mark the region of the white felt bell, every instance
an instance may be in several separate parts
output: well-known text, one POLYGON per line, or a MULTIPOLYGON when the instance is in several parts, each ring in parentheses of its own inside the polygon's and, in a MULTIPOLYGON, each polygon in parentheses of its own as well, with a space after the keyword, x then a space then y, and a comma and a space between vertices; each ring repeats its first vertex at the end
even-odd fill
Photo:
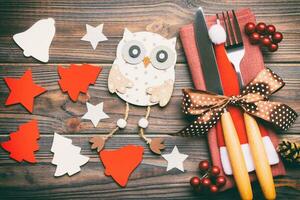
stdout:
POLYGON ((25 31, 14 35, 13 38, 17 45, 23 49, 23 53, 26 57, 30 57, 31 56, 38 60, 42 62, 48 62, 49 58, 49 49, 52 41, 55 34, 55 21, 52 17, 47 19, 43 19, 38 21, 25 31))

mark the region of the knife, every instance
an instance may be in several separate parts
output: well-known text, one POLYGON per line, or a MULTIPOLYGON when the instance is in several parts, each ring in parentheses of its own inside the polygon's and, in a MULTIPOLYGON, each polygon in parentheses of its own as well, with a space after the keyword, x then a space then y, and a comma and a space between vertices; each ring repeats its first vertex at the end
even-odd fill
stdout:
MULTIPOLYGON (((199 57, 201 61, 202 70, 207 90, 213 92, 220 94, 223 94, 222 84, 220 79, 218 67, 215 55, 213 46, 210 40, 207 27, 205 21, 203 10, 200 6, 196 13, 194 25, 195 39, 199 57)), ((225 143, 227 147, 228 151, 228 155, 232 166, 233 175, 239 192, 242 199, 252 199, 253 197, 251 185, 249 176, 238 137, 233 121, 229 112, 225 111, 221 117, 221 121, 224 137, 225 143)))
POLYGON ((220 80, 219 73, 215 56, 214 50, 208 34, 208 30, 206 24, 204 14, 202 7, 199 7, 197 12, 196 13, 194 25, 194 32, 198 54, 200 58, 201 62, 202 70, 206 86, 207 89, 212 92, 223 95, 223 92, 222 85, 220 80))

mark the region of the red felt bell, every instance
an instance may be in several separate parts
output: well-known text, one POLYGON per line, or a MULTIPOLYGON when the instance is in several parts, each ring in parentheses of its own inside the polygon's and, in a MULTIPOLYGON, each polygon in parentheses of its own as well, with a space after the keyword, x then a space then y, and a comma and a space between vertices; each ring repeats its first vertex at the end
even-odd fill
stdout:
POLYGON ((105 168, 105 172, 104 172, 106 176, 111 176, 121 187, 125 187, 128 181, 130 175, 136 168, 141 162, 142 160, 144 149, 142 146, 129 145, 116 150, 104 150, 100 151, 99 156, 105 168))

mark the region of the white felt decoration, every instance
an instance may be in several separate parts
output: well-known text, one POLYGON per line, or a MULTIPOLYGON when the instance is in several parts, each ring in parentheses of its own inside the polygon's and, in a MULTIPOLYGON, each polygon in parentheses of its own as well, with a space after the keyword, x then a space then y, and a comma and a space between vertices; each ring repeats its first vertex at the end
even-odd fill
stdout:
POLYGON ((274 165, 279 163, 279 158, 278 153, 277 153, 275 148, 269 136, 266 136, 262 137, 262 138, 264 145, 267 155, 269 162, 270 165, 274 165))
POLYGON ((220 44, 225 43, 226 39, 226 33, 224 29, 221 25, 219 20, 217 20, 217 24, 212 25, 209 30, 209 36, 211 40, 214 44, 220 44))
MULTIPOLYGON (((249 145, 248 143, 244 143, 246 144, 241 144, 241 147, 245 162, 248 172, 251 172, 255 170, 255 168, 252 156, 249 145)), ((220 151, 222 166, 224 171, 226 175, 232 175, 232 170, 228 154, 227 148, 225 147, 220 147, 220 151)))
POLYGON ((176 63, 177 55, 175 47, 176 45, 176 38, 167 39, 158 34, 149 32, 131 32, 125 28, 122 40, 119 43, 117 49, 117 56, 114 61, 113 66, 110 72, 108 82, 109 91, 116 94, 125 101, 134 105, 145 106, 149 106, 157 104, 164 106, 168 103, 171 97, 175 80, 175 72, 174 68, 176 63), (164 56, 169 59, 160 63, 163 69, 159 69, 153 66, 153 63, 159 64, 153 60, 157 58, 156 53, 161 52, 160 50, 167 51, 168 56, 164 56), (158 93, 155 93, 148 92, 153 88, 158 88, 162 91, 158 93), (163 49, 158 49, 155 47, 160 47, 163 49), (133 55, 134 57, 128 58, 133 55))
POLYGON ((138 123, 139 127, 144 128, 144 129, 147 128, 149 123, 147 119, 143 117, 143 118, 140 119, 138 123))
POLYGON ((23 49, 23 53, 26 57, 30 57, 31 56, 38 60, 42 62, 48 62, 49 60, 49 49, 52 41, 55 34, 55 21, 52 17, 47 19, 43 19, 38 21, 25 31, 14 35, 13 38, 17 45, 23 49))
POLYGON ((168 164, 167 167, 167 171, 172 170, 170 169, 176 168, 183 172, 184 172, 184 168, 183 163, 186 159, 188 156, 189 155, 179 153, 177 146, 175 146, 170 154, 166 154, 162 155, 163 158, 167 160, 168 164))
POLYGON ((127 123, 125 119, 121 118, 122 119, 118 119, 117 122, 117 126, 122 129, 126 127, 127 123))
POLYGON ((102 33, 103 31, 103 24, 101 24, 96 27, 91 26, 88 24, 86 24, 86 29, 87 33, 80 39, 84 41, 89 41, 91 44, 94 50, 95 50, 99 42, 105 41, 108 40, 106 36, 102 33))
MULTIPOLYGON (((279 163, 279 158, 277 153, 275 149, 273 144, 270 139, 269 136, 262 137, 262 138, 267 155, 268 159, 270 165, 274 165, 279 163)), ((225 174, 228 175, 232 175, 232 170, 230 162, 228 155, 227 149, 225 146, 221 146, 223 147, 220 147, 220 154, 222 166, 225 174)), ((246 165, 248 172, 251 172, 255 170, 255 168, 254 164, 249 145, 248 143, 244 144, 241 144, 242 151, 244 156, 246 165)))
POLYGON ((91 120, 95 128, 97 126, 100 120, 105 119, 110 117, 103 111, 103 102, 96 105, 93 105, 87 102, 86 104, 87 108, 87 112, 85 114, 82 118, 82 119, 86 119, 91 120))
POLYGON ((89 157, 84 156, 80 154, 81 148, 76 146, 72 145, 72 140, 64 137, 54 132, 54 136, 53 143, 50 151, 54 153, 54 156, 52 160, 52 164, 57 165, 57 167, 54 176, 61 176, 67 173, 70 177, 71 176, 77 173, 82 169, 79 167, 87 163, 89 159, 89 157))

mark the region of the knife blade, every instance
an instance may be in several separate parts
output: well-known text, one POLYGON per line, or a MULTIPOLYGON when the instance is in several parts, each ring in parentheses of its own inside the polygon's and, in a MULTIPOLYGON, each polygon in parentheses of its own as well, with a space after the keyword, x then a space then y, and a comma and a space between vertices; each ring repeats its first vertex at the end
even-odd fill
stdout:
POLYGON ((196 43, 197 48, 199 57, 200 57, 203 75, 205 81, 206 87, 207 90, 221 95, 223 94, 223 91, 221 82, 218 69, 214 51, 213 46, 211 42, 208 34, 208 30, 206 24, 204 14, 202 7, 199 7, 196 13, 194 25, 194 31, 196 43))

